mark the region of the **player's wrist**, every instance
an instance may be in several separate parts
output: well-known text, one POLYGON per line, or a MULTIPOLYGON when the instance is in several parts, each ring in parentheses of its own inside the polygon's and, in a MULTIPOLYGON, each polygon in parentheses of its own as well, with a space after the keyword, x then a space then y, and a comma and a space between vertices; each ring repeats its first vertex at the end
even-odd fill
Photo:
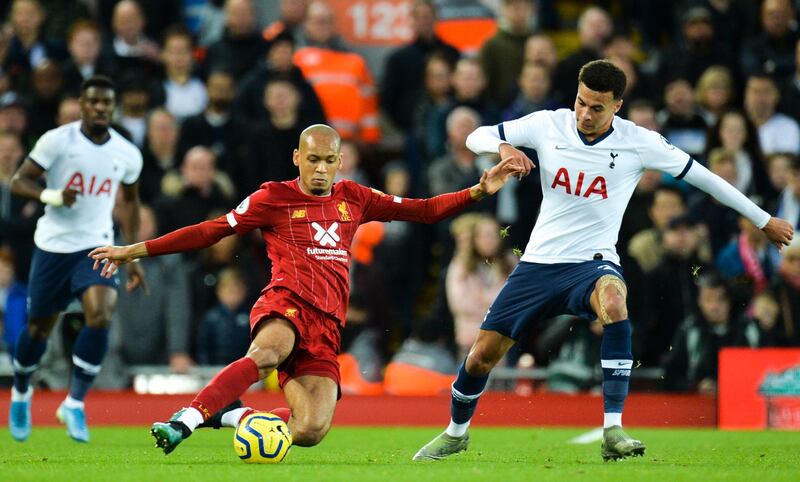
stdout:
POLYGON ((40 194, 39 198, 42 203, 57 207, 63 206, 64 203, 63 198, 63 193, 61 190, 53 189, 48 188, 43 190, 40 194))

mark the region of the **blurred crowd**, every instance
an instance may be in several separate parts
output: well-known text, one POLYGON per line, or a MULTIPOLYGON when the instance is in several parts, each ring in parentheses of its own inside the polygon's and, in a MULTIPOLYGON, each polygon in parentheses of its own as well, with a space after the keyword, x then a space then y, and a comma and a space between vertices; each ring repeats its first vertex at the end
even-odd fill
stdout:
MULTIPOLYGON (((629 79, 620 116, 661 134, 770 212, 800 227, 800 42, 798 3, 792 0, 611 0, 596 2, 540 0, 408 0, 411 40, 366 56, 358 45, 347 45, 338 29, 335 6, 323 0, 0 0, 0 246, 0 319, 6 351, 24 323, 26 288, 35 224, 43 209, 39 203, 10 196, 9 178, 44 131, 80 119, 79 84, 94 73, 112 77, 118 89, 114 127, 142 150, 145 164, 139 182, 142 201, 141 240, 224 214, 265 181, 284 181, 297 176, 290 159, 301 130, 312 123, 327 122, 342 135, 343 166, 339 175, 398 196, 430 196, 471 186, 497 158, 476 155, 464 147, 466 136, 477 127, 523 116, 539 109, 572 108, 579 69, 586 61, 607 57, 625 71, 629 79), (436 18, 445 11, 487 12, 493 27, 480 45, 470 46, 474 31, 443 40, 436 18)), ((779 253, 756 227, 699 191, 660 172, 645 172, 629 204, 617 245, 628 286, 636 365, 664 369, 658 389, 715 391, 718 352, 724 346, 800 346, 800 241, 779 253)), ((403 222, 364 224, 353 243, 351 303, 342 347, 359 365, 356 376, 378 383, 394 362, 445 374, 453 373, 474 339, 487 308, 518 261, 537 216, 543 192, 535 172, 459 217, 430 227, 403 222)), ((182 374, 195 365, 223 365, 240 357, 248 345, 248 308, 268 281, 270 269, 260 234, 229 237, 205 251, 142 260, 151 294, 120 292, 111 352, 121 366, 160 364, 182 374)), ((570 392, 594 389, 600 385, 598 325, 566 315, 534 325, 508 357, 507 364, 547 368, 547 389, 570 392)), ((70 337, 69 321, 80 313, 69 315, 57 336, 70 337)))

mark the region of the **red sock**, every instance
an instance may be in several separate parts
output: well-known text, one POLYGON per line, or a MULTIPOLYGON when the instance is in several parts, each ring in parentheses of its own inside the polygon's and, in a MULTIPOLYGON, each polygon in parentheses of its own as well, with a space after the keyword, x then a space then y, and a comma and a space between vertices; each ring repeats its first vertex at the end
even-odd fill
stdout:
POLYGON ((244 357, 225 367, 199 392, 189 406, 196 409, 203 415, 204 420, 207 420, 221 409, 236 400, 253 384, 260 380, 259 371, 255 362, 251 358, 244 357))
POLYGON ((282 419, 286 423, 288 423, 290 417, 292 412, 290 408, 280 407, 282 408, 276 408, 269 411, 271 413, 277 416, 282 419))

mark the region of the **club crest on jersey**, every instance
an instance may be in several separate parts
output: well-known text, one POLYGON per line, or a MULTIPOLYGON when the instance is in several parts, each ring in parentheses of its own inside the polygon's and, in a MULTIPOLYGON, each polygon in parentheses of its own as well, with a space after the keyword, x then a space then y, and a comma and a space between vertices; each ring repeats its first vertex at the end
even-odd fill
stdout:
POLYGON ((336 221, 327 229, 318 223, 313 221, 311 225, 316 231, 313 239, 323 246, 337 247, 335 246, 340 240, 337 230, 339 225, 336 221))
POLYGON ((85 182, 83 174, 79 172, 75 172, 72 176, 67 184, 66 188, 75 190, 82 195, 90 195, 99 196, 104 194, 110 197, 112 184, 110 179, 106 179, 101 182, 98 180, 96 176, 87 177, 85 182))
POLYGON ((291 215, 291 219, 301 219, 306 217, 306 210, 304 209, 297 209, 293 211, 291 215))
POLYGON ((558 169, 552 183, 551 188, 556 189, 560 185, 566 192, 566 194, 573 194, 576 196, 580 196, 587 198, 594 194, 601 196, 603 200, 608 198, 606 179, 602 176, 598 176, 593 179, 586 190, 582 191, 586 174, 582 171, 578 173, 576 184, 573 190, 569 172, 566 168, 562 167, 558 169))
POLYGON ((298 310, 295 308, 289 308, 285 310, 284 316, 288 317, 292 317, 292 318, 297 316, 298 310))
POLYGON ((344 200, 337 205, 337 209, 339 213, 340 220, 344 222, 348 222, 352 221, 348 205, 344 200))
POLYGON ((610 152, 611 161, 609 164, 609 168, 613 169, 615 166, 615 160, 618 156, 619 155, 612 152, 610 152))

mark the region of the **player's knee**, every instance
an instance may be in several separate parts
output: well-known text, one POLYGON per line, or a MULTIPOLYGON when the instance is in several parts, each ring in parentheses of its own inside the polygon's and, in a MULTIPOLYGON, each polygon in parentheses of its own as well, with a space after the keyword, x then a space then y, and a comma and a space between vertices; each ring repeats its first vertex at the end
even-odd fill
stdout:
POLYGON ((328 432, 330 427, 330 423, 322 420, 306 420, 295 423, 292 428, 293 442, 296 445, 308 447, 319 444, 328 432))
POLYGON ((602 302, 604 308, 608 318, 607 323, 612 323, 626 319, 628 315, 625 297, 614 288, 608 287, 602 302))
POLYGON ((468 374, 474 376, 484 376, 488 374, 499 360, 491 350, 478 346, 474 346, 470 352, 465 363, 465 368, 468 374))
POLYGON ((248 351, 247 356, 255 362, 260 372, 264 375, 268 375, 269 373, 277 368, 280 362, 280 355, 275 349, 261 347, 253 343, 248 351))

